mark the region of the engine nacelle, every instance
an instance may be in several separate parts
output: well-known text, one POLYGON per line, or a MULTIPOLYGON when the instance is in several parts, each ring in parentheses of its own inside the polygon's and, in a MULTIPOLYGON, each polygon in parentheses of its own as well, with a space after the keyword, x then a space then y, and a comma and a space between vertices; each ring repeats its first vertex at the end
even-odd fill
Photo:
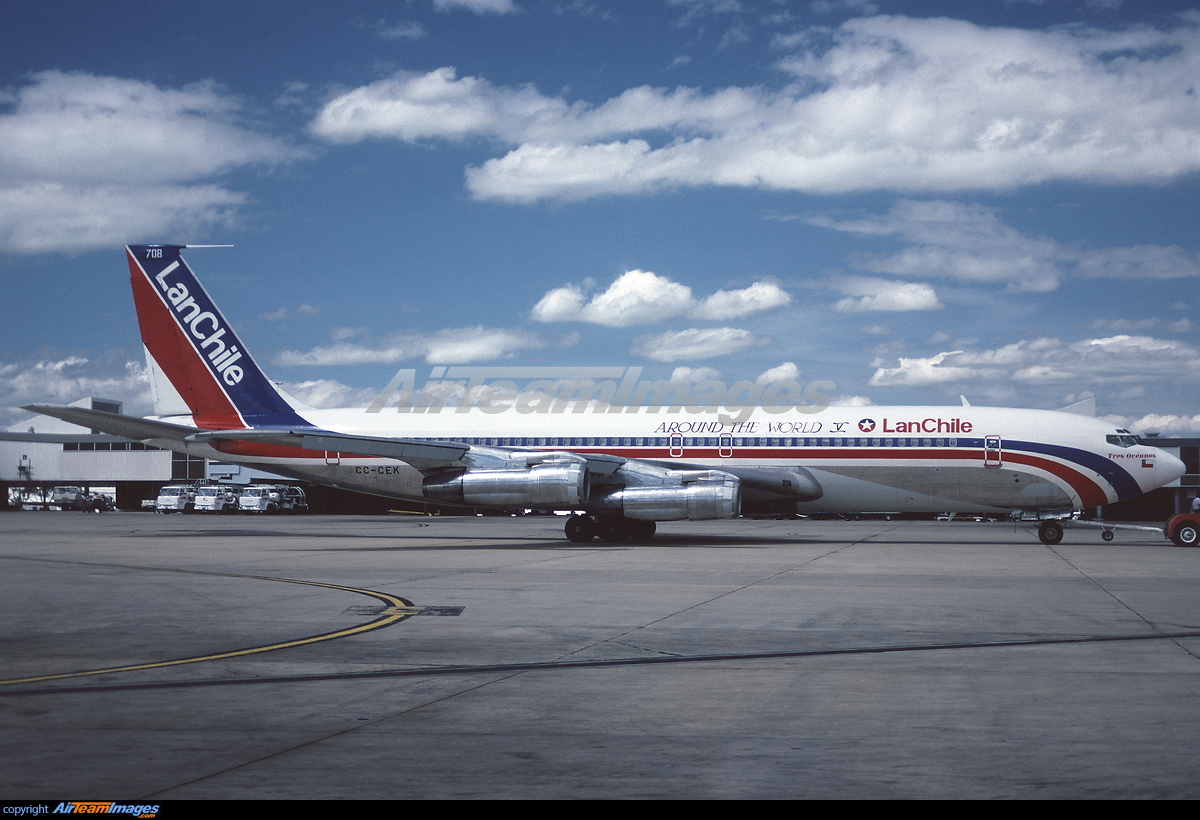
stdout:
POLYGON ((724 475, 680 485, 650 486, 631 487, 615 491, 589 505, 589 510, 602 515, 620 515, 630 519, 657 521, 684 520, 705 520, 738 517, 740 510, 740 485, 735 477, 724 475))
POLYGON ((472 470, 450 478, 432 477, 424 481, 424 492, 428 497, 469 506, 494 507, 525 507, 549 509, 570 509, 582 507, 586 501, 586 465, 582 463, 555 464, 537 464, 528 470, 472 470))

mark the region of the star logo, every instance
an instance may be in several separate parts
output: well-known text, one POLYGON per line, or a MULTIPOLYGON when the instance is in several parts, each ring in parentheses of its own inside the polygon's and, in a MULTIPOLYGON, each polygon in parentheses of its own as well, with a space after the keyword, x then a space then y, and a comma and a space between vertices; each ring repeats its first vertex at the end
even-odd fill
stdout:
POLYGON ((858 426, 861 432, 868 433, 872 432, 875 428, 876 424, 874 420, 869 418, 860 420, 858 426))

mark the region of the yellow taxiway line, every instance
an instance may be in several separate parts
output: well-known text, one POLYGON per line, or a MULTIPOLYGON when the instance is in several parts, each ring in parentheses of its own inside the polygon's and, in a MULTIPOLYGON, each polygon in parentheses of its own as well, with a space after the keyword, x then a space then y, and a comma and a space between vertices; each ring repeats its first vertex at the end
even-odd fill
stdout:
MULTIPOLYGON (((166 569, 168 571, 245 579, 273 581, 319 587, 366 595, 381 601, 388 606, 373 621, 353 627, 268 645, 171 660, 4 680, 0 680, 0 686, 160 668, 238 657, 328 641, 363 633, 388 626, 408 618, 424 609, 403 598, 378 591, 326 583, 262 576, 190 570, 166 569)), ((139 569, 157 569, 161 571, 165 568, 139 567, 139 569)))

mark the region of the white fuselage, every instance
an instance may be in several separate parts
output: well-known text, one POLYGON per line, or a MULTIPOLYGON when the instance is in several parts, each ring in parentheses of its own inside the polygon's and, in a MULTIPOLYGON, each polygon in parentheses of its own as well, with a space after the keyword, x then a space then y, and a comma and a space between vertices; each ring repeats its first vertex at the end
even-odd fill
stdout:
MULTIPOLYGON (((304 418, 319 428, 355 435, 459 442, 469 445, 474 466, 487 468, 489 458, 501 465, 509 450, 564 450, 584 455, 607 454, 678 469, 747 467, 804 468, 819 482, 823 493, 819 500, 798 502, 797 511, 997 512, 1079 509, 1118 501, 1167 484, 1183 474, 1183 462, 1163 450, 1141 445, 1102 420, 1052 411, 962 406, 958 407, 828 407, 816 412, 771 413, 759 407, 735 423, 719 420, 717 414, 604 408, 600 411, 520 413, 511 408, 502 412, 445 408, 435 413, 351 410, 303 410, 304 418)), ((423 500, 423 472, 394 459, 310 451, 246 442, 228 442, 220 445, 188 444, 188 452, 230 462, 255 464, 271 471, 342 488, 400 498, 423 500)), ((161 444, 179 450, 178 441, 161 444)))

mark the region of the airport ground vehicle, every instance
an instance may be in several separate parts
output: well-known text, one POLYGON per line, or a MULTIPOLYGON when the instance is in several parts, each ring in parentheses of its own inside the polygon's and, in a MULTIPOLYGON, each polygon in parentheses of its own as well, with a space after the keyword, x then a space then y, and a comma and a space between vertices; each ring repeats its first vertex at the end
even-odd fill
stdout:
POLYGON ((1200 546, 1200 513, 1184 513, 1170 517, 1163 527, 1164 534, 1178 546, 1185 547, 1193 547, 1200 546))
POLYGON ((238 508, 240 512, 249 512, 271 514, 285 513, 294 514, 308 512, 307 499, 302 488, 293 485, 273 484, 257 484, 243 488, 238 498, 238 508))
POLYGON ((435 367, 421 390, 403 369, 368 408, 313 409, 298 404, 267 378, 181 256, 184 245, 130 245, 125 252, 154 391, 156 418, 138 419, 82 408, 30 404, 27 409, 177 451, 252 466, 303 481, 394 498, 497 511, 523 509, 574 511, 563 527, 568 540, 649 538, 657 521, 731 519, 743 514, 880 513, 959 513, 1043 521, 1038 533, 1046 544, 1063 537, 1059 519, 1076 511, 1134 497, 1178 479, 1185 471, 1182 460, 1101 419, 1045 410, 995 407, 834 407, 820 382, 751 383, 640 381, 642 368, 594 368, 558 381, 540 372, 522 394, 507 371, 487 385, 478 368, 435 367), (451 392, 463 400, 453 409, 445 407, 451 392), (398 408, 382 412, 399 390, 398 408))
POLYGON ((50 503, 64 510, 76 510, 83 509, 86 501, 86 495, 79 486, 55 486, 51 493, 50 503))
POLYGON ((190 513, 194 512, 194 506, 196 491, 192 485, 166 485, 160 489, 155 505, 155 511, 159 513, 168 513, 175 512, 190 513))
POLYGON ((234 513, 238 511, 239 492, 238 488, 225 485, 210 484, 197 488, 195 492, 194 507, 196 513, 234 513))
POLYGON ((86 495, 82 509, 86 511, 99 513, 102 512, 115 510, 115 504, 109 496, 99 493, 90 493, 86 495))

